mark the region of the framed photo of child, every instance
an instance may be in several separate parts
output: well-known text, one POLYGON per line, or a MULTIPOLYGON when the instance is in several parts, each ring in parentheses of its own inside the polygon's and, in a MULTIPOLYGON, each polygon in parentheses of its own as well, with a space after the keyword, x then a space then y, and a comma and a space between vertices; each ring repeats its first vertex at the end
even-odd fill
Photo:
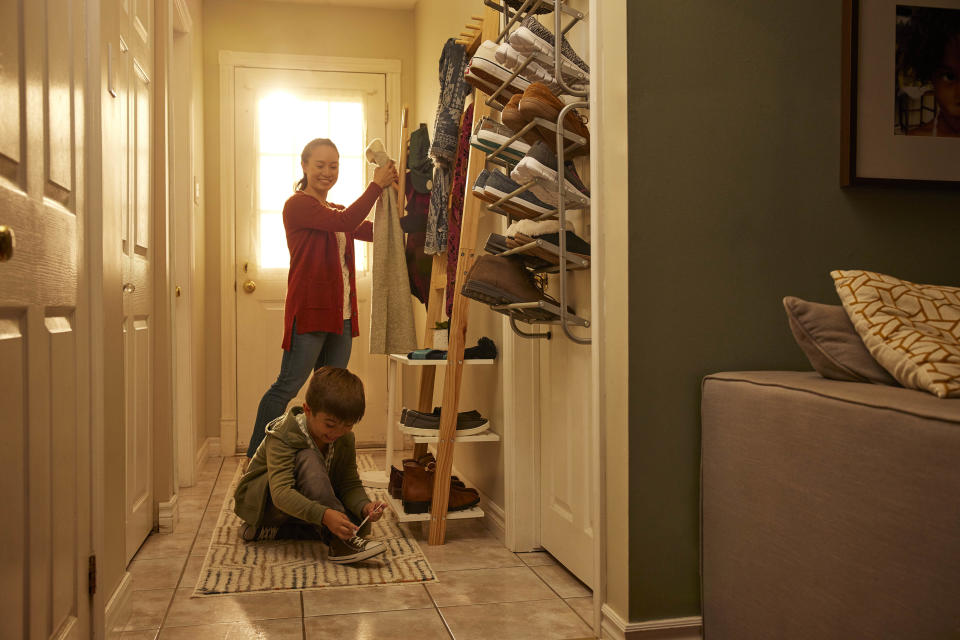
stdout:
POLYGON ((887 182, 949 185, 960 186, 960 0, 917 0, 912 5, 906 0, 844 0, 843 48, 841 186, 887 182))

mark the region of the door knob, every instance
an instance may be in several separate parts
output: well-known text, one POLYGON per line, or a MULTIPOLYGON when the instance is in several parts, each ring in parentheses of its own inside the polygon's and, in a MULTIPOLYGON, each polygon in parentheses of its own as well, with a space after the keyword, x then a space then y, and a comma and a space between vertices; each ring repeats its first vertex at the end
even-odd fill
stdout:
POLYGON ((243 283, 243 289, 248 293, 253 293, 256 289, 256 284, 253 280, 248 280, 243 283))
POLYGON ((175 296, 177 297, 181 297, 182 294, 182 290, 180 286, 176 286, 175 291, 175 296))
POLYGON ((123 293, 133 293, 136 289, 136 285, 130 282, 128 282, 123 284, 122 289, 123 293))
POLYGON ((13 229, 4 225, 0 225, 0 262, 8 261, 12 258, 15 245, 15 236, 13 229))

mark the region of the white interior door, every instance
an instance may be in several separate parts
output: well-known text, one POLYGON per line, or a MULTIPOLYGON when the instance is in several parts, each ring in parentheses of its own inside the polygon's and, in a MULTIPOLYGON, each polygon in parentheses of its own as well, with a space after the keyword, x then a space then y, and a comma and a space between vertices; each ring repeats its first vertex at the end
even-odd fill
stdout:
POLYGON ((0 500, 5 518, 0 530, 0 638, 90 638, 90 600, 87 588, 87 560, 91 551, 90 510, 89 388, 83 367, 89 367, 87 319, 77 314, 84 218, 84 140, 85 14, 67 0, 40 2, 0 2, 0 226, 0 247, 14 234, 15 246, 12 256, 0 251, 0 421, 3 445, 0 449, 0 500))
POLYGON ((590 349, 561 338, 540 345, 541 432, 540 443, 541 475, 541 545, 589 587, 594 585, 593 542, 594 533, 591 523, 591 497, 597 471, 592 466, 590 423, 591 412, 590 383, 590 349), (583 393, 570 393, 569 389, 581 389, 583 393))
MULTIPOLYGON (((238 449, 245 450, 251 436, 260 399, 279 374, 289 256, 282 220, 282 205, 294 193, 294 183, 302 177, 299 154, 307 142, 320 136, 332 139, 340 152, 340 176, 328 197, 329 201, 347 206, 362 194, 372 173, 363 153, 368 142, 375 138, 385 139, 385 74, 236 68, 235 166, 236 174, 237 389, 238 449), (248 292, 245 283, 253 283, 255 290, 248 292)), ((382 356, 369 356, 370 276, 370 244, 356 242, 356 252, 359 337, 354 340, 349 368, 363 380, 368 391, 366 416, 355 430, 359 442, 384 442, 385 394, 371 391, 386 388, 386 362, 382 356)), ((302 402, 302 395, 293 401, 302 402)))
POLYGON ((115 170, 120 176, 121 253, 123 278, 123 342, 126 460, 125 504, 126 538, 125 550, 128 563, 153 528, 152 377, 153 301, 151 262, 152 254, 152 174, 153 92, 151 82, 153 66, 153 0, 137 0, 133 2, 120 2, 121 51, 117 59, 116 88, 119 106, 119 148, 108 154, 110 160, 104 171, 115 170))

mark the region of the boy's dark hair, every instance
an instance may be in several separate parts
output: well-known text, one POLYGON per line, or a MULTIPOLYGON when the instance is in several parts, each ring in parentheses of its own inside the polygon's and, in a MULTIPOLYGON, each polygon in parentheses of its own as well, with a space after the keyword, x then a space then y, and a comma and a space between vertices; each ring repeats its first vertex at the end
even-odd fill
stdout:
POLYGON ((323 412, 345 423, 352 425, 360 421, 365 413, 365 395, 362 381, 354 374, 343 368, 325 366, 316 370, 311 378, 306 392, 305 401, 312 413, 323 412))

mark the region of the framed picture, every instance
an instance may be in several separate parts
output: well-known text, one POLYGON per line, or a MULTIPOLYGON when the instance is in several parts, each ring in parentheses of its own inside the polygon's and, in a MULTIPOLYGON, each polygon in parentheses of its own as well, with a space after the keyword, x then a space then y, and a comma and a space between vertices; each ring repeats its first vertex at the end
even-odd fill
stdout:
POLYGON ((841 186, 878 183, 909 183, 960 186, 960 0, 856 0, 844 0, 843 50, 841 186))

